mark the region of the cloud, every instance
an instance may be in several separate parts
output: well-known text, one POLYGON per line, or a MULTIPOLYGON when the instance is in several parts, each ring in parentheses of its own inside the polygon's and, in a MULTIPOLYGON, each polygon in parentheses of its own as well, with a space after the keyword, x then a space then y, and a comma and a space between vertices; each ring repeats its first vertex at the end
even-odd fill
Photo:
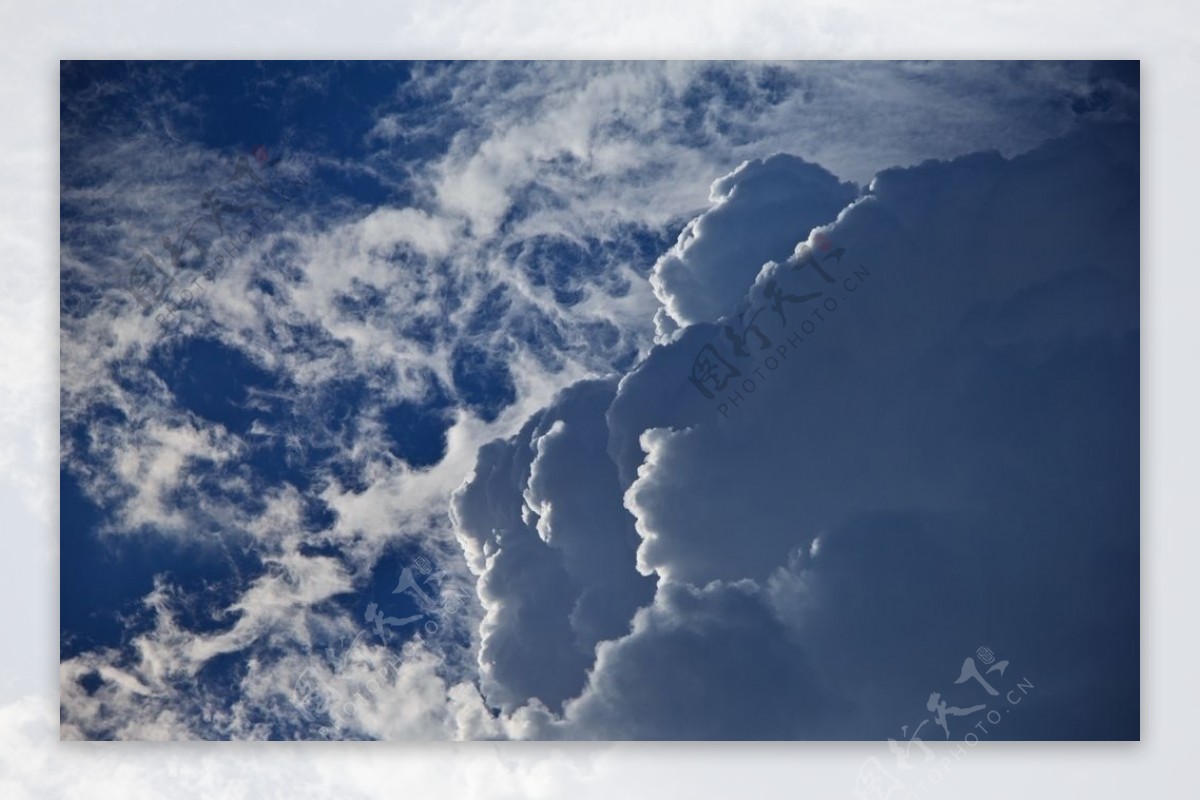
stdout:
POLYGON ((702 589, 680 584, 664 584, 651 605, 637 612, 630 635, 601 645, 585 692, 568 704, 563 723, 554 723, 547 734, 587 739, 735 740, 740 739, 824 739, 832 736, 825 722, 833 718, 842 703, 824 687, 801 648, 752 582, 725 585, 715 582, 702 589))
MULTIPOLYGON (((1047 689, 1000 735, 1006 738, 1137 738, 1138 728, 1138 134, 1136 125, 1096 125, 1010 159, 987 153, 881 172, 862 197, 797 242, 793 255, 746 277, 735 315, 685 328, 626 375, 605 414, 607 445, 640 539, 636 568, 658 579, 656 600, 633 616, 633 632, 599 645, 584 691, 558 715, 533 714, 539 736, 662 737, 786 737, 880 738, 929 716, 924 703, 934 688, 953 698, 970 690, 955 683, 963 659, 985 644, 1010 661, 1013 676, 1047 689), (718 379, 695 381, 694 359, 720 357, 718 379), (759 308, 761 339, 747 331, 748 320, 759 308), (741 332, 743 356, 724 329, 741 332)), ((484 492, 478 474, 463 496, 484 492)))
POLYGON ((479 592, 486 614, 482 624, 479 661, 488 699, 508 712, 534 698, 555 710, 581 689, 597 643, 626 633, 634 610, 651 599, 653 584, 634 571, 633 557, 636 540, 632 518, 621 504, 615 468, 605 451, 607 435, 603 415, 615 391, 612 382, 593 381, 574 384, 509 440, 494 442, 482 448, 472 477, 455 496, 451 512, 471 570, 480 575, 479 592))
POLYGON ((814 227, 833 218, 859 194, 856 186, 840 182, 822 167, 785 154, 777 154, 765 159, 744 163, 732 173, 714 182, 710 195, 713 208, 691 221, 683 230, 676 245, 656 263, 650 281, 667 314, 676 324, 685 325, 715 320, 733 311, 742 291, 764 263, 789 256, 798 240, 805 238, 814 227))
MULTIPOLYGON (((399 729, 363 723, 357 737, 418 731, 529 736, 587 689, 625 686, 595 674, 597 645, 627 637, 639 608, 660 609, 646 632, 676 632, 683 595, 656 602, 653 584, 737 586, 697 602, 727 611, 763 604, 764 582, 818 531, 838 531, 849 508, 968 499, 984 469, 942 469, 921 437, 942 419, 978 426, 939 407, 904 429, 900 412, 861 400, 855 370, 896 358, 872 392, 892 393, 921 375, 949 387, 953 381, 911 354, 945 360, 934 344, 970 332, 972 346, 1045 349, 1050 316, 1058 338, 1084 339, 1127 310, 1127 274, 1100 272, 1123 252, 1110 235, 1083 242, 1079 232, 1129 220, 1116 138, 1085 137, 1008 162, 1046 136, 1137 112, 1121 82, 1073 64, 995 64, 419 64, 352 127, 361 136, 336 153, 324 137, 285 121, 279 140, 316 154, 270 168, 306 189, 240 241, 224 275, 200 278, 180 333, 167 336, 128 292, 130 263, 203 216, 205 192, 217 191, 236 207, 262 201, 262 186, 229 187, 230 154, 199 136, 206 103, 148 64, 115 81, 105 72, 83 77, 63 119, 62 326, 63 467, 98 518, 77 536, 148 553, 158 540, 248 555, 207 609, 206 585, 146 567, 147 607, 103 610, 129 627, 115 643, 71 656, 125 693, 98 713, 88 691, 64 693, 67 718, 90 736, 270 736, 255 704, 277 711, 262 687, 287 685, 294 655, 363 627, 358 617, 395 552, 434 554, 460 585, 479 579, 481 631, 470 614, 444 643, 421 698, 461 698, 461 712, 402 715, 399 729), (776 378, 728 423, 688 380, 696 346, 730 342, 713 320, 768 301, 772 288, 811 275, 793 249, 817 225, 873 271, 845 309, 871 324, 823 329, 825 353, 788 351, 807 377, 776 378), (863 413, 862 436, 878 436, 879 461, 838 453, 839 436, 794 419, 863 413), (824 466, 793 466, 788 503, 776 504, 782 455, 826 449, 824 466), (856 186, 887 166, 994 149, 1001 153, 881 173, 862 199, 856 186), (186 700, 200 690, 244 699, 231 719, 186 700), (435 444, 417 455, 395 441, 408 424, 435 444), (153 681, 174 671, 196 675, 199 688, 153 681), (864 483, 863 497, 807 488, 864 483), (896 468, 903 451, 929 452, 920 466, 896 468), (1061 240, 1044 237, 1047 218, 1069 229, 1061 240), (154 703, 144 701, 121 676, 155 690, 154 703), (292 573, 313 579, 302 593, 279 576, 292 573), (937 316, 971 302, 976 317, 937 316), (886 270, 920 278, 910 288, 886 270)), ((297 75, 287 66, 248 81, 255 102, 277 103, 284 121, 300 97, 336 104, 340 66, 297 75)), ((214 252, 232 243, 205 221, 214 252)), ((278 730, 295 733, 294 720, 279 712, 278 730)), ((648 639, 628 654, 659 653, 648 639)))

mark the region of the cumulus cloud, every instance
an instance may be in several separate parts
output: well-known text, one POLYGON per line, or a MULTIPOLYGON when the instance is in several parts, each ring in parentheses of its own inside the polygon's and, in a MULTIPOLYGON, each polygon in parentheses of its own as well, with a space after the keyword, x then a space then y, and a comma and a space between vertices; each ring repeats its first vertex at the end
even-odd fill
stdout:
POLYGON ((562 393, 549 408, 534 416, 511 440, 494 442, 481 449, 472 479, 454 496, 453 516, 472 570, 482 576, 478 592, 487 612, 481 628, 480 668, 490 699, 507 712, 533 699, 553 709, 580 692, 597 643, 626 634, 633 611, 650 599, 654 585, 634 571, 635 523, 621 502, 615 466, 607 456, 604 413, 615 391, 613 382, 594 381, 577 384, 562 393))
POLYGON ((782 153, 743 164, 732 173, 713 183, 709 199, 714 207, 687 224, 674 247, 656 263, 650 281, 672 322, 683 326, 715 320, 733 311, 747 285, 765 262, 788 257, 799 240, 818 225, 833 218, 859 194, 856 186, 840 182, 822 167, 782 153))
POLYGON ((608 739, 726 740, 731 739, 826 739, 835 736, 825 724, 845 705, 814 672, 804 650, 752 582, 725 585, 716 581, 701 589, 673 582, 661 586, 653 604, 637 612, 631 635, 603 644, 597 651, 596 665, 584 694, 569 703, 564 721, 552 722, 550 733, 559 736, 608 739))
MULTIPOLYGON (((885 737, 928 716, 924 704, 931 690, 955 691, 961 661, 982 644, 996 648, 1023 677, 1049 688, 1039 708, 1009 726, 1004 737, 1129 738, 1137 737, 1138 369, 1138 138, 1136 125, 1101 125, 1010 158, 985 153, 880 173, 863 196, 799 241, 791 255, 747 276, 733 315, 686 327, 626 375, 605 414, 607 446, 639 535, 637 569, 659 580, 655 601, 635 614, 631 633, 599 645, 584 693, 567 703, 563 715, 540 717, 542 736, 661 737, 885 737), (716 377, 695 381, 699 359, 717 365, 716 377), (755 309, 764 309, 756 335, 747 328, 755 309), (1106 701, 1103 715, 1088 698, 1106 701)), ((723 235, 752 239, 758 230, 749 221, 723 235)))

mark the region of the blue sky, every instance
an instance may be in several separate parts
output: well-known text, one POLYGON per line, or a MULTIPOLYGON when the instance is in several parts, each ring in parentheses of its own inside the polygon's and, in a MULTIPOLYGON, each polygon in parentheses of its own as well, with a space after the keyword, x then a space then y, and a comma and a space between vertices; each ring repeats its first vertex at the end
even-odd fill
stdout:
POLYGON ((61 84, 61 632, 63 737, 101 739, 521 738, 883 739, 921 722, 931 690, 967 707, 959 669, 983 645, 1007 661, 1006 688, 1026 677, 1038 690, 994 739, 1129 739, 1138 737, 1138 69, 1127 63, 309 63, 63 62, 61 84), (756 382, 701 392, 689 379, 706 344, 756 382), (753 354, 734 354, 726 327, 742 333, 753 354), (407 567, 418 588, 394 592, 407 567), (329 712, 355 696, 353 714, 329 712))

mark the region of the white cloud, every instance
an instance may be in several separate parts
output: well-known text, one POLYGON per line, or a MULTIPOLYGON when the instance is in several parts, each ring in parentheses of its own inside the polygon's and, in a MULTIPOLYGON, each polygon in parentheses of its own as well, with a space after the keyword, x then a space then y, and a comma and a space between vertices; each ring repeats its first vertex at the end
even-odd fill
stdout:
POLYGON ((829 220, 858 196, 857 186, 841 182, 822 167, 785 154, 777 154, 765 159, 743 163, 732 173, 714 182, 709 198, 715 206, 686 225, 675 246, 656 263, 650 282, 674 323, 685 326, 699 322, 713 321, 734 311, 745 286, 765 262, 789 257, 797 241, 804 239, 813 228, 829 220))
POLYGON ((480 576, 479 591, 486 613, 481 630, 479 663, 488 700, 508 711, 535 698, 552 709, 579 692, 596 643, 625 633, 631 614, 651 597, 652 585, 633 570, 634 522, 622 506, 614 467, 604 451, 607 435, 602 416, 614 392, 610 382, 581 382, 563 393, 544 411, 534 416, 512 440, 494 442, 482 448, 472 479, 454 496, 453 519, 471 569, 480 576))

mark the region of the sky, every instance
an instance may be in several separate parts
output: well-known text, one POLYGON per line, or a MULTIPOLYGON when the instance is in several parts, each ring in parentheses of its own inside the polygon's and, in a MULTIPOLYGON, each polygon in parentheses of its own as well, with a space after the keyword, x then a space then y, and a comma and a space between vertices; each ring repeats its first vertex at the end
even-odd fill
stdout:
POLYGON ((925 738, 958 740, 995 712, 988 739, 1137 739, 1139 735, 1139 79, 1137 62, 205 62, 61 63, 60 734, 64 739, 473 739, 868 740, 925 738))

